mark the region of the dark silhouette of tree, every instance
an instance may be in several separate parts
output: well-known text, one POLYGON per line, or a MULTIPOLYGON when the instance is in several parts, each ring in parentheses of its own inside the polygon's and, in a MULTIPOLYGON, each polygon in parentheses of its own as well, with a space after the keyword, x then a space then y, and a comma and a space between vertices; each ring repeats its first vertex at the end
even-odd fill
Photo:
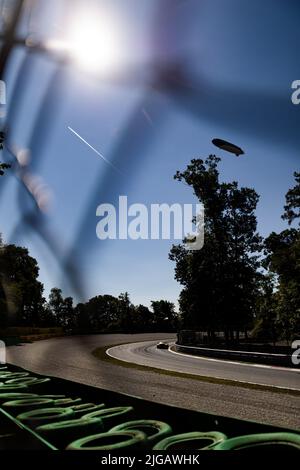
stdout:
MULTIPOLYGON (((286 197, 286 204, 284 207, 285 212, 281 217, 289 222, 289 226, 295 219, 300 218, 300 172, 294 172, 294 176, 296 181, 296 185, 287 192, 286 197)), ((299 223, 300 226, 300 220, 299 223)))
POLYGON ((295 229, 289 229, 277 234, 273 232, 265 241, 266 251, 267 255, 264 262, 265 266, 272 272, 276 273, 278 281, 278 289, 276 294, 277 300, 277 325, 282 337, 288 342, 292 339, 293 335, 300 332, 300 266, 299 262, 300 256, 300 231, 295 229))
POLYGON ((110 295, 100 295, 90 299, 84 306, 82 313, 82 319, 86 325, 88 324, 90 329, 96 331, 100 331, 113 330, 118 322, 118 299, 110 295))
POLYGON ((5 170, 9 169, 11 166, 11 165, 3 163, 0 162, 0 176, 3 176, 5 174, 5 170))
POLYGON ((133 317, 134 325, 134 330, 138 332, 144 332, 153 331, 155 325, 153 312, 151 312, 149 308, 141 304, 137 306, 136 305, 133 317))
POLYGON ((62 290, 56 287, 55 287, 51 289, 49 296, 47 307, 48 307, 49 315, 49 320, 51 317, 51 323, 52 323, 57 326, 61 326, 62 322, 62 316, 64 305, 64 300, 62 294, 62 290))
POLYGON ((48 312, 47 316, 48 320, 51 324, 51 326, 62 326, 62 315, 64 304, 64 300, 62 294, 62 290, 57 287, 53 287, 50 292, 47 305, 47 310, 48 312))
POLYGON ((151 304, 153 312, 153 324, 156 331, 174 331, 177 326, 177 317, 174 304, 171 302, 164 300, 160 300, 156 301, 151 301, 151 304))
POLYGON ((116 297, 109 295, 101 295, 91 298, 87 303, 80 303, 73 309, 73 317, 74 321, 71 327, 74 331, 86 333, 97 332, 122 332, 127 333, 160 331, 174 331, 177 319, 174 306, 171 302, 163 301, 152 302, 153 311, 143 305, 134 306, 131 302, 128 292, 125 292, 116 297))
POLYGON ((67 331, 71 330, 75 325, 75 319, 73 303, 73 298, 71 297, 66 297, 63 302, 62 310, 61 315, 60 325, 67 331))
MULTIPOLYGON (((265 247, 266 257, 264 261, 265 267, 277 275, 278 283, 278 288, 276 294, 277 303, 276 310, 277 314, 276 319, 276 325, 282 337, 289 343, 295 335, 300 334, 300 234, 300 228, 291 228, 285 230, 278 234, 273 232, 269 235, 265 241, 265 247)), ((285 211, 282 217, 290 224, 296 219, 300 217, 300 173, 295 172, 296 186, 288 191, 286 195, 286 204, 284 207, 285 211)))
POLYGON ((74 331, 77 331, 81 333, 88 333, 90 329, 90 325, 89 318, 86 311, 86 305, 83 303, 78 303, 76 307, 74 309, 74 331))
POLYGON ((271 341, 275 347, 276 342, 279 337, 279 332, 277 322, 277 312, 278 296, 275 287, 275 282, 274 275, 268 273, 261 277, 260 280, 259 288, 255 304, 255 324, 251 334, 252 337, 263 342, 267 342, 271 341))
POLYGON ((63 298, 62 290, 56 287, 51 289, 47 306, 47 313, 46 318, 49 326, 62 326, 65 330, 69 330, 76 327, 77 322, 76 317, 76 312, 73 306, 73 298, 69 297, 63 298))
POLYGON ((130 300, 128 292, 124 292, 126 293, 121 293, 118 298, 118 321, 121 331, 126 332, 133 332, 134 330, 134 318, 135 310, 130 300))
POLYGON ((0 248, 0 297, 2 316, 2 322, 9 326, 14 324, 35 326, 39 324, 40 314, 44 307, 43 288, 43 284, 38 281, 39 268, 36 260, 30 256, 27 249, 13 245, 3 245, 3 242, 0 248))
POLYGON ((173 246, 169 258, 175 262, 175 278, 184 286, 180 296, 180 307, 183 327, 207 331, 209 337, 214 337, 214 330, 224 330, 227 338, 233 339, 233 333, 252 326, 254 301, 257 293, 257 288, 259 260, 258 253, 261 248, 261 239, 256 230, 257 224, 255 212, 259 197, 253 188, 239 188, 238 182, 226 183, 220 182, 219 177, 218 164, 221 160, 215 156, 211 155, 204 161, 200 159, 192 160, 184 172, 177 172, 174 178, 185 183, 193 188, 194 194, 205 207, 205 240, 203 248, 198 251, 187 251, 183 245, 173 246))

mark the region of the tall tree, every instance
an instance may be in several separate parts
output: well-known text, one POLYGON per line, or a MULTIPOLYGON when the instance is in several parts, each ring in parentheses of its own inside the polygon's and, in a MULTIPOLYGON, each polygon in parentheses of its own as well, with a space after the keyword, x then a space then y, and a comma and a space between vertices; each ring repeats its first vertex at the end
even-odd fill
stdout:
POLYGON ((83 310, 81 307, 81 320, 86 327, 95 331, 104 331, 114 329, 114 328, 118 322, 118 313, 119 303, 118 299, 110 295, 99 295, 92 298, 85 304, 83 310))
POLYGON ((61 316, 61 320, 60 322, 63 327, 68 330, 74 327, 75 325, 74 309, 73 304, 73 298, 71 297, 66 297, 63 301, 61 316))
POLYGON ((154 317, 153 312, 151 312, 149 308, 141 304, 137 306, 136 305, 133 317, 134 325, 134 330, 140 332, 153 331, 154 325, 154 317))
POLYGON ((177 317, 174 304, 171 302, 164 300, 160 300, 156 301, 151 301, 151 304, 153 312, 153 323, 156 331, 174 331, 177 326, 177 317))
POLYGON ((261 239, 256 230, 257 224, 255 212, 259 197, 253 188, 239 187, 237 182, 226 183, 220 182, 218 167, 221 158, 211 155, 204 162, 201 158, 192 160, 185 171, 176 173, 174 178, 179 181, 183 181, 193 189, 195 195, 204 206, 205 210, 205 240, 203 248, 198 251, 187 251, 182 245, 174 246, 170 253, 170 259, 176 262, 175 277, 183 286, 183 290, 180 296, 180 306, 182 314, 183 325, 190 328, 206 330, 209 336, 213 336, 215 330, 224 330, 227 337, 233 338, 233 332, 250 327, 253 316, 253 300, 256 294, 257 272, 259 265, 258 253, 261 248, 261 239))
POLYGON ((118 300, 119 300, 118 307, 118 314, 119 324, 122 331, 127 332, 132 332, 134 329, 134 308, 130 300, 130 298, 128 292, 124 292, 119 295, 118 300))
POLYGON ((13 245, 2 245, 0 248, 0 297, 3 310, 7 317, 7 325, 16 324, 35 326, 39 324, 41 311, 44 307, 43 288, 42 283, 38 281, 39 268, 36 260, 30 256, 27 249, 13 245))
MULTIPOLYGON (((295 186, 288 191, 286 195, 286 204, 284 208, 285 211, 282 218, 287 220, 290 225, 295 219, 300 218, 300 172, 294 172, 294 175, 296 182, 295 186)), ((299 224, 300 226, 300 221, 299 224)))
MULTIPOLYGON (((266 268, 277 275, 278 280, 277 303, 277 313, 276 322, 282 337, 289 343, 296 334, 300 334, 300 228, 289 228, 278 234, 273 231, 265 241, 265 245, 266 257, 264 261, 266 268)), ((290 225, 298 218, 300 218, 300 173, 294 172, 296 185, 287 192, 286 197, 286 202, 282 218, 287 220, 290 225)), ((300 220, 298 225, 300 226, 300 220)))
POLYGON ((254 327, 251 333, 251 336, 263 342, 267 342, 271 341, 275 347, 275 345, 279 335, 277 320, 278 310, 277 312, 278 297, 275 286, 274 274, 266 273, 260 280, 259 288, 255 303, 255 320, 254 327))
POLYGON ((53 321, 54 324, 58 326, 62 326, 63 322, 62 318, 64 305, 64 300, 62 294, 62 290, 56 287, 55 287, 51 289, 49 296, 48 304, 48 308, 52 317, 53 321))

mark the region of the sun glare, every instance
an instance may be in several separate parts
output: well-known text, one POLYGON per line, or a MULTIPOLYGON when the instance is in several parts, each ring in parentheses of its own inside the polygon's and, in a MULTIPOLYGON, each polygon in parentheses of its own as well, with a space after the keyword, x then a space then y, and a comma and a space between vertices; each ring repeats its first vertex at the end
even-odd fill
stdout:
POLYGON ((95 16, 82 16, 78 15, 71 23, 62 38, 51 42, 50 47, 67 52, 71 59, 81 67, 91 72, 101 72, 105 73, 114 71, 120 64, 120 40, 118 40, 118 25, 111 18, 102 16, 96 14, 95 16))

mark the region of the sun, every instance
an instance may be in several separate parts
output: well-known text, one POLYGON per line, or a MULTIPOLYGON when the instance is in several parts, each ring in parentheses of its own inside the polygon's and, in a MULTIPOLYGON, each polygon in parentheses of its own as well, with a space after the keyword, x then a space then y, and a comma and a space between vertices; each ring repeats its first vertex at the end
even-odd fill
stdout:
POLYGON ((92 15, 78 14, 71 20, 64 33, 60 39, 51 42, 50 47, 64 51, 68 55, 70 59, 80 67, 90 72, 110 73, 120 66, 120 47, 119 28, 116 20, 105 14, 101 15, 97 13, 92 15))
POLYGON ((103 19, 99 17, 94 18, 90 17, 84 17, 73 25, 70 31, 68 40, 70 53, 75 61, 80 65, 89 70, 100 71, 107 71, 115 68, 118 62, 118 54, 119 48, 117 42, 116 28, 110 22, 108 18, 103 19))

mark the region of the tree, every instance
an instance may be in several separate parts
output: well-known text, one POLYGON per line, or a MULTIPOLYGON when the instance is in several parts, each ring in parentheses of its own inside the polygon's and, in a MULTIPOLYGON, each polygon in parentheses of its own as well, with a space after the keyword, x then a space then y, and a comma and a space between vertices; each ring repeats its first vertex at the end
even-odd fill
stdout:
POLYGON ((11 165, 5 163, 1 163, 0 161, 0 176, 3 176, 5 174, 5 170, 9 169, 10 167, 11 169, 11 165))
POLYGON ((261 239, 256 230, 257 224, 255 212, 259 197, 253 188, 239 188, 237 182, 225 183, 220 182, 219 177, 218 164, 221 160, 212 154, 204 162, 201 158, 192 160, 185 171, 176 173, 174 178, 179 181, 183 181, 193 188, 195 195, 204 206, 205 210, 205 242, 203 248, 198 251, 188 251, 181 245, 173 246, 169 258, 176 262, 175 271, 175 278, 184 286, 180 296, 180 308, 182 315, 182 322, 185 327, 207 331, 209 337, 214 337, 214 330, 224 330, 227 338, 233 339, 233 330, 238 331, 245 328, 250 328, 253 317, 253 301, 256 295, 259 263, 258 253, 261 249, 261 239))
POLYGON ((71 297, 66 297, 63 301, 60 324, 66 329, 68 330, 74 327, 75 325, 75 321, 73 303, 73 298, 71 297))
MULTIPOLYGON (((294 176, 296 181, 296 185, 287 192, 286 197, 286 204, 284 207, 285 212, 281 217, 289 222, 289 226, 295 219, 300 218, 300 173, 294 171, 294 176)), ((299 223, 300 226, 300 220, 299 223)))
POLYGON ((124 332, 132 332, 134 329, 134 307, 131 302, 129 296, 128 292, 124 292, 126 293, 121 293, 118 298, 118 320, 120 327, 120 329, 124 332))
MULTIPOLYGON (((288 343, 292 340, 294 336, 300 333, 300 232, 300 228, 291 228, 285 230, 278 234, 273 232, 265 239, 265 255, 264 266, 272 272, 276 274, 278 281, 278 287, 276 295, 277 303, 276 309, 277 311, 276 322, 281 335, 288 343)), ((296 219, 300 217, 300 173, 295 172, 296 185, 286 193, 286 202, 284 209, 283 219, 287 220, 289 225, 296 219)))
POLYGON ((62 326, 63 322, 62 317, 64 305, 64 300, 62 294, 62 290, 58 288, 54 287, 55 288, 52 288, 49 295, 48 306, 49 311, 52 318, 53 323, 57 326, 62 326))
POLYGON ((30 256, 27 249, 13 245, 3 245, 3 242, 0 248, 0 297, 2 317, 6 317, 6 325, 12 325, 17 324, 35 326, 39 324, 41 311, 44 309, 43 284, 38 281, 39 268, 36 260, 30 256))
POLYGON ((118 299, 113 296, 109 295, 100 295, 92 298, 85 304, 81 312, 81 319, 87 328, 96 331, 100 331, 113 330, 119 322, 118 317, 118 312, 119 304, 118 299))
POLYGON ((90 327, 89 318, 86 311, 85 304, 83 303, 78 303, 76 307, 74 309, 74 330, 78 329, 81 333, 86 333, 89 331, 90 327))
POLYGON ((134 325, 134 331, 141 332, 143 332, 152 331, 154 327, 154 317, 153 312, 151 312, 149 308, 141 304, 137 306, 136 305, 133 317, 134 325))
POLYGON ((264 342, 267 341, 271 341, 274 346, 278 338, 279 333, 278 330, 277 317, 278 313, 277 309, 278 297, 275 287, 275 282, 274 275, 267 273, 261 277, 258 293, 255 304, 255 323, 251 335, 253 337, 264 342))
POLYGON ((153 312, 153 321, 156 331, 174 331, 177 325, 176 322, 176 316, 175 307, 173 303, 165 300, 159 300, 157 301, 151 301, 151 304, 153 312))

